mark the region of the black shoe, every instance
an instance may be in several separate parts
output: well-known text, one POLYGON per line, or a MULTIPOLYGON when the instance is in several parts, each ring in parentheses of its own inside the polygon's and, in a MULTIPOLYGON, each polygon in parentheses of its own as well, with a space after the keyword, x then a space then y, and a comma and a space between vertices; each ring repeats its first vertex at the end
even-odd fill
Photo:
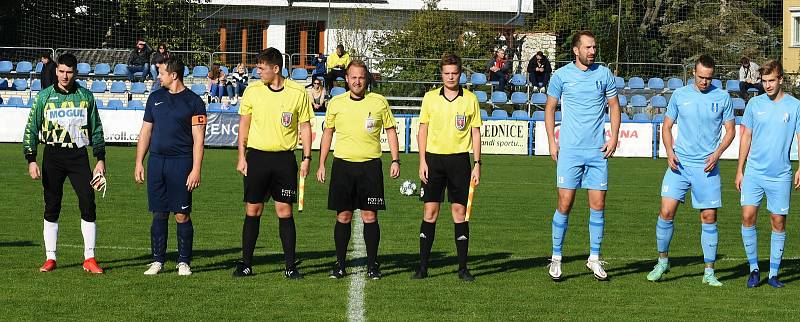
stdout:
POLYGON ((244 264, 240 262, 241 263, 237 263, 236 267, 232 274, 233 277, 243 277, 252 276, 253 274, 252 267, 250 266, 245 266, 244 264))
POLYGON ((458 271, 458 275, 459 279, 460 279, 467 282, 471 282, 475 280, 475 279, 470 273, 468 269, 462 269, 458 271))
POLYGON ((287 279, 302 279, 303 277, 300 273, 296 268, 290 268, 285 270, 284 274, 287 279))
POLYGON ((427 270, 424 270, 420 269, 413 274, 412 279, 418 279, 416 280, 428 278, 426 277, 429 275, 427 274, 427 270))
POLYGON ((379 269, 380 265, 381 264, 376 263, 375 264, 368 268, 367 277, 374 280, 378 280, 381 279, 382 275, 379 269))
POLYGON ((329 277, 335 279, 340 279, 346 276, 347 274, 344 267, 337 262, 336 262, 333 269, 330 274, 329 277))

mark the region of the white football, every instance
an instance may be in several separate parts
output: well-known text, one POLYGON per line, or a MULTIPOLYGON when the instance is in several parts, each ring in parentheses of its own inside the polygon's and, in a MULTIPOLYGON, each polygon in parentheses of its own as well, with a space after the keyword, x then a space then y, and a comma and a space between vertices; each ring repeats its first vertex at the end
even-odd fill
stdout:
POLYGON ((406 180, 401 184, 400 189, 400 193, 403 195, 410 196, 414 194, 417 188, 416 183, 413 182, 409 180, 406 180))

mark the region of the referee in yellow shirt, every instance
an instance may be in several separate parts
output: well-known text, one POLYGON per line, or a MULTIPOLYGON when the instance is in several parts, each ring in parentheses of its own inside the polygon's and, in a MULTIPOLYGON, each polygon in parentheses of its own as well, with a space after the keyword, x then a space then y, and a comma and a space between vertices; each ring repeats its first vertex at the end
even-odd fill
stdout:
POLYGON ((328 199, 328 208, 337 212, 337 218, 334 230, 334 237, 337 261, 329 277, 338 279, 346 276, 345 261, 348 244, 351 236, 351 222, 355 208, 361 210, 361 218, 364 224, 363 235, 367 252, 367 277, 376 280, 381 278, 377 256, 380 237, 380 230, 377 218, 378 210, 385 210, 384 188, 381 156, 382 152, 380 138, 381 131, 385 128, 392 158, 390 173, 391 178, 397 178, 400 172, 399 149, 395 122, 387 101, 382 95, 366 92, 368 70, 361 60, 354 60, 346 66, 346 80, 351 90, 345 95, 339 95, 330 100, 326 114, 325 127, 321 141, 321 150, 317 179, 324 183, 326 175, 325 162, 331 147, 333 133, 337 133, 328 199))
POLYGON ((455 241, 459 262, 458 277, 465 281, 475 281, 467 268, 467 260, 469 236, 469 227, 465 217, 470 181, 474 181, 477 186, 480 178, 480 128, 482 124, 478 100, 472 92, 459 86, 459 80, 462 68, 461 58, 452 54, 445 54, 440 63, 443 87, 427 92, 422 100, 418 138, 420 163, 419 168, 419 177, 423 184, 420 193, 420 198, 424 203, 424 215, 420 230, 420 268, 413 276, 414 280, 427 278, 428 262, 435 234, 436 222, 446 189, 451 206, 452 217, 455 224, 455 241), (474 166, 470 166, 469 153, 470 147, 473 152, 474 166))
POLYGON ((298 167, 294 153, 299 135, 303 146, 303 158, 300 168, 300 176, 307 176, 311 157, 311 104, 304 87, 281 76, 283 57, 278 49, 268 48, 260 53, 257 58, 257 67, 261 81, 249 85, 243 95, 239 112, 240 118, 238 133, 238 160, 237 169, 244 177, 244 199, 246 210, 242 235, 242 261, 237 266, 232 276, 241 277, 252 275, 252 258, 259 232, 260 220, 265 203, 271 197, 275 203, 275 211, 279 220, 279 231, 285 258, 285 277, 292 279, 302 278, 295 265, 295 251, 296 237, 295 224, 292 215, 292 205, 296 198, 298 181, 297 175, 298 167))
MULTIPOLYGON (((350 53, 345 52, 343 45, 338 44, 335 52, 329 55, 326 61, 327 72, 325 76, 325 86, 329 93, 337 77, 346 77, 346 68, 351 61, 350 53)), ((366 76, 370 78, 370 75, 366 76)))

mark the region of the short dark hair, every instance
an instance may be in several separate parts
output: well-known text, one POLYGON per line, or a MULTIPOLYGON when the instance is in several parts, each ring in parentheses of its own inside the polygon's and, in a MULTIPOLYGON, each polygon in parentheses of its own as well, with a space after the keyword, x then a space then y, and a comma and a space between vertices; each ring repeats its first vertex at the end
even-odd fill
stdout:
POLYGON ((277 65, 281 70, 283 67, 283 56, 279 50, 272 47, 263 50, 258 54, 257 58, 257 62, 260 63, 272 65, 277 65))
POLYGON ((579 47, 582 36, 586 36, 591 38, 595 38, 595 36, 591 31, 587 30, 583 30, 576 32, 573 36, 572 43, 572 47, 575 48, 575 47, 579 47))
POLYGON ((359 67, 364 68, 364 69, 368 74, 368 70, 365 63, 362 60, 358 59, 353 59, 347 66, 345 70, 346 70, 347 73, 351 67, 359 67))
POLYGON ((759 68, 759 73, 762 75, 768 75, 773 73, 776 72, 779 74, 779 78, 783 78, 784 76, 784 72, 783 67, 781 62, 777 60, 770 60, 765 63, 759 68))
POLYGON ((336 48, 336 49, 340 49, 340 50, 344 51, 344 46, 342 44, 338 44, 336 48))
POLYGON ((745 56, 742 56, 740 60, 740 64, 743 65, 749 64, 750 62, 749 58, 745 56))
POLYGON ((177 57, 170 57, 162 63, 165 67, 166 71, 171 73, 174 72, 177 74, 177 79, 183 82, 184 71, 185 69, 185 65, 181 59, 177 57))
POLYGON ((711 56, 704 54, 700 56, 696 59, 695 66, 696 69, 697 65, 701 65, 707 68, 715 69, 715 64, 714 60, 711 56))
POLYGON ((458 55, 450 53, 445 53, 442 57, 440 63, 440 71, 444 66, 451 65, 456 65, 458 69, 459 72, 462 71, 462 60, 458 55))
POLYGON ((52 60, 51 55, 49 52, 46 52, 41 55, 40 54, 40 58, 45 58, 49 60, 52 60))
POLYGON ((64 65, 73 69, 73 70, 76 69, 78 63, 77 60, 76 56, 70 53, 64 53, 59 56, 57 60, 57 64, 60 65, 64 65))
POLYGON ((166 43, 159 43, 158 48, 164 48, 166 51, 168 47, 166 43))

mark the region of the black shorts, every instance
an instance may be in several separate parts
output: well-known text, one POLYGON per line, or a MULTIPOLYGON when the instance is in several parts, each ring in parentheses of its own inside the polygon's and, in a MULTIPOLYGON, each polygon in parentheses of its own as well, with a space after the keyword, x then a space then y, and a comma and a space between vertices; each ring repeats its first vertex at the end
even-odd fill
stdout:
POLYGON ((193 160, 191 155, 185 156, 163 156, 151 153, 147 165, 147 188, 149 208, 150 212, 169 212, 185 214, 190 214, 192 210, 192 192, 188 191, 186 184, 187 179, 193 167, 193 160))
POLYGON ((268 202, 270 197, 277 202, 287 203, 291 204, 295 202, 297 193, 298 177, 298 165, 293 151, 267 152, 254 149, 248 149, 246 156, 247 166, 247 176, 243 177, 244 187, 244 202, 255 204, 268 202))
POLYGON ((424 202, 437 202, 441 203, 444 199, 444 191, 447 190, 449 202, 461 204, 466 206, 468 197, 469 188, 471 173, 471 167, 468 153, 451 154, 440 154, 426 153, 426 162, 428 166, 428 184, 422 184, 420 192, 420 199, 424 202))
POLYGON ((383 180, 382 163, 380 159, 374 159, 363 162, 350 162, 338 158, 334 158, 331 173, 331 179, 329 188, 328 203, 328 208, 337 212, 348 211, 353 211, 357 209, 373 211, 381 210, 385 210, 384 187, 383 180))

